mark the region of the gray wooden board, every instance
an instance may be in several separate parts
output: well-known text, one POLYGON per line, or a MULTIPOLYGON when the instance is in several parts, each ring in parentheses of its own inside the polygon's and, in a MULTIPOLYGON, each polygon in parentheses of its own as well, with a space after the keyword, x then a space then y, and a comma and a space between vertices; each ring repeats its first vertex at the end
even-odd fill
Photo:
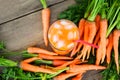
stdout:
MULTIPOLYGON (((31 13, 38 10, 42 9, 42 4, 41 6, 40 0, 0 0, 0 24, 6 22, 20 17, 31 13)), ((48 6, 61 2, 65 0, 46 0, 48 5, 48 6)))

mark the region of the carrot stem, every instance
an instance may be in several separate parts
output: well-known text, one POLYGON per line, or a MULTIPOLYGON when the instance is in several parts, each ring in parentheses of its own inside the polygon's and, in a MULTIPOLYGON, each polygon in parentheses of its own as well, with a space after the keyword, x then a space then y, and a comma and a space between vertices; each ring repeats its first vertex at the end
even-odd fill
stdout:
POLYGON ((55 74, 51 74, 48 76, 46 77, 51 78, 52 78, 63 72, 70 69, 68 68, 70 67, 66 67, 62 69, 57 71, 55 74))
POLYGON ((100 10, 101 8, 104 4, 104 0, 95 0, 94 6, 92 11, 91 12, 88 18, 89 21, 94 21, 96 16, 100 10))
MULTIPOLYGON (((106 36, 107 38, 111 32, 118 23, 119 23, 120 19, 120 13, 119 11, 117 18, 113 24, 111 25, 110 23, 110 27, 109 25, 106 36)), ((120 10, 120 7, 119 8, 120 10)))
POLYGON ((114 7, 116 6, 117 0, 115 0, 113 4, 111 2, 112 5, 109 10, 107 16, 108 21, 114 13, 115 9, 114 7))
MULTIPOLYGON (((92 1, 87 8, 87 9, 84 15, 84 18, 87 18, 89 15, 90 11, 91 11, 94 4, 94 1, 96 0, 92 0, 92 1)), ((90 1, 91 0, 89 0, 89 1, 90 1)))
POLYGON ((46 64, 50 65, 54 62, 47 60, 35 60, 34 62, 37 64, 43 63, 46 64))
POLYGON ((40 0, 41 4, 42 2, 43 8, 47 8, 47 5, 46 0, 40 0))

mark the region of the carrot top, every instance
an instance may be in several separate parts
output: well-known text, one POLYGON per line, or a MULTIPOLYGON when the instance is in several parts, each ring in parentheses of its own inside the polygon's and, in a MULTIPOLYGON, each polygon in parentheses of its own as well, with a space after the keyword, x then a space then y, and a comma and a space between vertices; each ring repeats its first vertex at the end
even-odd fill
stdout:
POLYGON ((40 0, 41 4, 42 4, 43 8, 47 8, 47 5, 46 0, 40 0))
MULTIPOLYGON (((96 16, 100 10, 101 8, 104 4, 104 0, 93 0, 94 2, 94 6, 92 6, 92 10, 88 18, 86 18, 90 21, 94 21, 96 16)), ((92 4, 92 3, 91 2, 91 4, 92 4)))

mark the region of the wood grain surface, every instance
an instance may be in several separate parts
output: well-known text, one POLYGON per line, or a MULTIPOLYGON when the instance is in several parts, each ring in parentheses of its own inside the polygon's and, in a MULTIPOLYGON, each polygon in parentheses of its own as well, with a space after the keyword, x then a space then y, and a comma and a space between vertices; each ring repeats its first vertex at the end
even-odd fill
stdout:
MULTIPOLYGON (((35 12, 36 11, 40 11, 38 10, 42 9, 42 5, 40 4, 40 0, 0 0, 0 24, 11 21, 24 16, 35 12)), ((60 2, 63 2, 65 0, 47 0, 48 7, 49 6, 56 4, 60 2)))

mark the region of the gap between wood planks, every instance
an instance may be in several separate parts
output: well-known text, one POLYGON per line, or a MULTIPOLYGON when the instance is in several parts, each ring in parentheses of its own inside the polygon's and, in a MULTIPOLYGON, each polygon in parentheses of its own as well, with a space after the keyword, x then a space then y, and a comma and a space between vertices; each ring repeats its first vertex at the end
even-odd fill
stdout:
MULTIPOLYGON (((0 25, 2 25, 15 20, 26 16, 39 11, 43 9, 44 8, 39 8, 41 9, 32 10, 34 11, 29 12, 17 17, 7 21, 0 23, 0 25)), ((47 7, 51 7, 56 5, 60 3, 62 3, 68 0, 63 0, 65 1, 58 2, 50 5, 47 7)))

